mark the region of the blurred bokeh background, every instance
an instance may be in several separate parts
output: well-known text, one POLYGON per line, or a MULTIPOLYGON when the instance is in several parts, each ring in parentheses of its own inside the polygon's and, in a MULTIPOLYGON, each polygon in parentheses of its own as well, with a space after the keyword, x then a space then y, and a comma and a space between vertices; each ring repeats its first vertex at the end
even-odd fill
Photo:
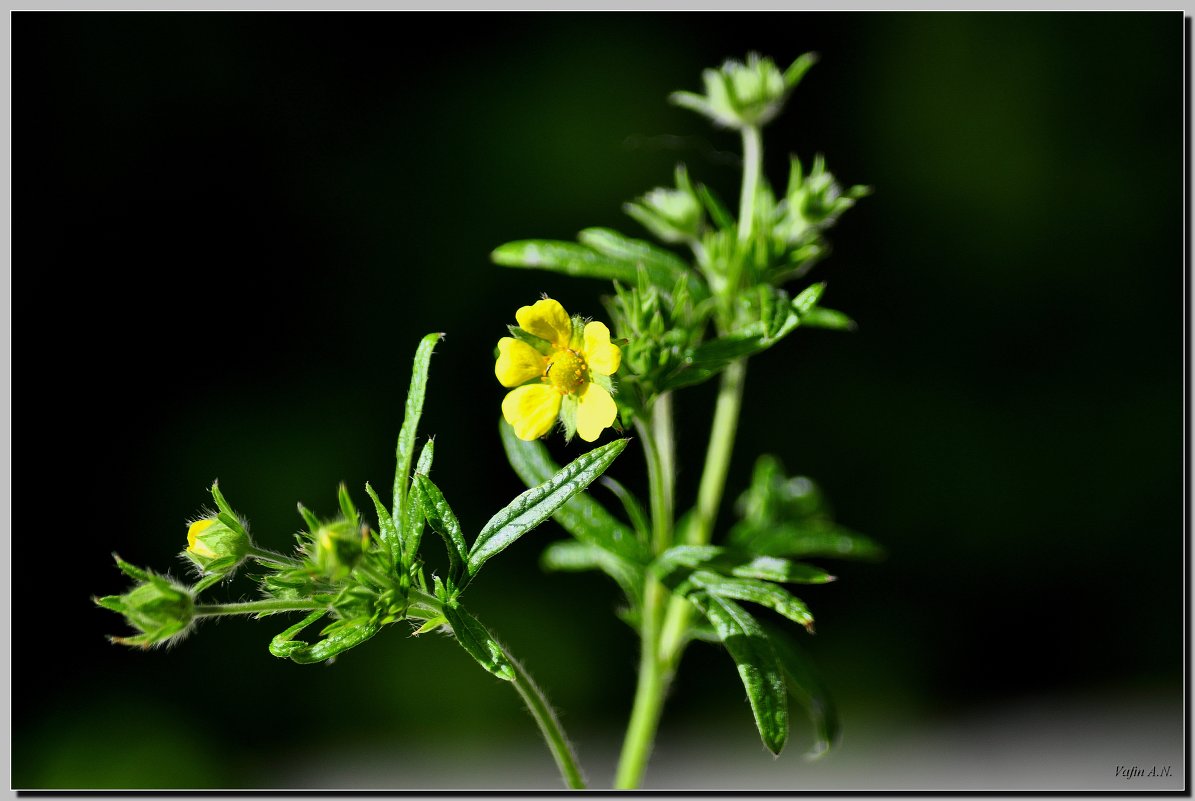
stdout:
MULTIPOLYGON (((408 639, 399 626, 325 667, 274 660, 265 649, 282 620, 211 623, 170 651, 136 652, 107 644, 124 623, 88 598, 125 589, 109 553, 179 575, 185 518, 203 504, 214 477, 263 542, 282 549, 300 524, 295 501, 332 513, 337 482, 387 484, 414 344, 425 331, 448 332, 434 360, 423 432, 437 435, 436 479, 472 531, 522 488, 505 463, 495 430, 502 391, 492 377, 492 348, 516 309, 546 290, 573 312, 597 316, 607 285, 491 266, 488 251, 508 239, 571 236, 592 224, 645 236, 619 204, 669 179, 678 160, 725 197, 735 197, 737 139, 664 102, 670 90, 699 88, 701 69, 755 49, 785 64, 808 49, 823 56, 765 138, 766 174, 783 182, 788 154, 823 154, 841 180, 877 188, 831 232, 835 252, 812 276, 830 282, 824 301, 860 322, 855 334, 801 331, 752 363, 728 499, 743 489, 754 455, 767 451, 823 485, 840 521, 887 546, 884 563, 836 565, 839 582, 803 593, 819 620, 809 645, 839 702, 845 733, 839 749, 816 763, 799 758, 811 738, 800 718, 787 754, 775 761, 761 747, 730 659, 701 643, 690 648, 667 708, 648 787, 924 789, 1183 787, 1184 645, 1182 15, 1178 14, 499 14, 15 14, 13 28, 15 255, 35 290, 21 294, 23 407, 40 407, 19 459, 20 520, 37 510, 47 530, 13 532, 12 782, 16 788, 557 787, 554 767, 514 694, 445 638, 408 639), (1115 768, 1172 764, 1172 778, 1124 782, 1115 768)), ((505 639, 556 701, 597 786, 609 785, 638 663, 634 634, 612 615, 618 592, 600 575, 542 575, 538 551, 563 532, 549 524, 510 549, 470 590, 472 610, 505 639)), ((713 392, 706 386, 679 399, 682 497, 692 499, 713 392)), ((613 475, 642 487, 638 452, 628 450, 613 475)))

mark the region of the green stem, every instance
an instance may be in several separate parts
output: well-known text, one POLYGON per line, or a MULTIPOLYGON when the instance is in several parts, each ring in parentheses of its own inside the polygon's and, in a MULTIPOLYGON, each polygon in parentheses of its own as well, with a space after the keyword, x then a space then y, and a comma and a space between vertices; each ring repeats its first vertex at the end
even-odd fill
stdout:
MULTIPOLYGON (((658 580, 649 572, 645 581, 640 633, 641 641, 641 656, 636 693, 620 758, 615 785, 617 789, 634 789, 639 786, 647 765, 671 675, 658 658, 660 629, 667 593, 658 580)), ((653 552, 658 555, 671 546, 673 538, 673 505, 675 474, 675 455, 671 406, 671 394, 660 395, 653 405, 650 429, 640 426, 648 468, 653 534, 653 552)))
MULTIPOLYGON (((634 704, 620 758, 615 786, 619 789, 636 789, 642 780, 658 726, 663 703, 686 642, 692 606, 680 597, 670 596, 650 571, 645 582, 641 629, 641 660, 634 704)), ((719 508, 728 471, 740 411, 745 372, 745 361, 731 362, 722 376, 698 497, 696 524, 687 535, 687 543, 708 544, 719 508)), ((648 467, 653 523, 653 551, 657 556, 673 544, 673 498, 675 473, 670 399, 663 395, 654 405, 650 432, 640 425, 648 467)), ((740 245, 750 241, 754 228, 755 203, 762 166, 762 144, 759 127, 747 126, 742 131, 744 168, 737 234, 740 245)), ((741 280, 745 247, 732 261, 727 282, 719 293, 722 313, 718 324, 723 334, 735 324, 733 302, 741 280)))
MULTIPOLYGON (((739 418, 746 371, 746 361, 731 362, 722 375, 706 457, 698 495, 696 525, 689 527, 686 544, 704 545, 709 543, 722 499, 739 418)), ((691 604, 675 596, 669 604, 661 635, 660 659, 674 670, 686 641, 692 610, 691 604)))
POLYGON ((657 579, 649 571, 645 583, 641 628, 641 655, 636 692, 631 715, 620 756, 615 782, 615 789, 637 789, 642 781, 657 729, 669 680, 658 657, 659 627, 666 592, 657 579))
POLYGON ((307 611, 326 608, 327 604, 322 602, 299 600, 268 600, 223 604, 205 604, 195 606, 195 616, 212 616, 242 614, 274 613, 294 611, 307 611))
POLYGON ((519 663, 503 647, 503 652, 514 669, 514 677, 512 682, 536 722, 566 784, 571 789, 586 789, 586 784, 578 763, 577 758, 565 733, 552 707, 542 692, 519 663))
POLYGON ((750 238, 754 223, 754 206, 762 165, 762 144, 760 128, 753 126, 747 126, 742 129, 744 171, 740 201, 738 224, 738 241, 743 242, 750 238))
POLYGON ((299 566, 299 562, 284 555, 265 549, 251 546, 248 552, 248 556, 260 562, 265 562, 279 565, 287 567, 295 567, 299 566))

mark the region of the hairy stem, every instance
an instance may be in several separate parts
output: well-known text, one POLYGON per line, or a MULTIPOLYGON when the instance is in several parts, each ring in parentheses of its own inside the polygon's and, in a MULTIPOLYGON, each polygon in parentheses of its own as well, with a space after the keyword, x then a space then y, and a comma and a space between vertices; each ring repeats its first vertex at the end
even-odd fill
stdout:
POLYGON ((762 144, 760 128, 753 126, 747 126, 742 129, 744 171, 740 201, 738 224, 738 241, 743 242, 750 238, 754 223, 754 206, 762 165, 762 144))
POLYGON ((256 601, 222 604, 207 604, 195 605, 195 616, 212 616, 244 614, 276 613, 294 611, 308 611, 326 608, 328 604, 324 602, 312 600, 277 600, 268 599, 256 601))
POLYGON ((503 647, 503 652, 514 669, 514 677, 512 682, 538 726, 547 746, 551 752, 566 785, 571 789, 586 789, 586 784, 576 756, 568 739, 553 709, 543 693, 518 661, 503 647))
POLYGON ((296 560, 282 554, 266 549, 254 546, 249 548, 248 552, 248 556, 256 561, 288 567, 297 567, 300 563, 296 560))

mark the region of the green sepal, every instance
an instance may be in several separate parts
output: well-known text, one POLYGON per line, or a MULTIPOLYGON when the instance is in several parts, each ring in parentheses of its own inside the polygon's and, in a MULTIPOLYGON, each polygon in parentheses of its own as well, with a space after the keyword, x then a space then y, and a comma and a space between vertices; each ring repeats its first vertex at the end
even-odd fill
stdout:
POLYGON ((298 511, 308 527, 308 529, 313 535, 318 531, 322 524, 317 516, 303 504, 300 501, 297 505, 298 511))
POLYGON ((445 336, 441 333, 432 333, 424 336, 418 345, 413 364, 410 383, 406 399, 404 417, 396 447, 396 468, 394 481, 392 518, 401 519, 409 484, 409 479, 418 426, 424 402, 430 361, 434 348, 445 336))
POLYGON ((564 435, 566 443, 571 442, 576 433, 576 419, 579 403, 577 395, 571 393, 564 395, 561 399, 561 405, 559 414, 559 418, 564 430, 564 435))
POLYGON ((448 624, 447 617, 440 615, 427 620, 410 634, 412 637, 419 636, 437 629, 448 624))
POLYGON ((352 523, 354 528, 360 528, 360 516, 356 507, 352 501, 344 482, 340 482, 338 489, 338 503, 343 515, 345 519, 352 523))
POLYGON ((469 553, 467 564, 469 574, 462 587, 477 574, 488 560, 506 548, 524 534, 540 524, 600 476, 626 446, 629 440, 619 439, 590 451, 574 460, 545 482, 522 493, 490 519, 480 532, 469 553))
POLYGON ((501 646, 477 620, 462 608, 447 603, 443 610, 445 618, 452 629, 456 640, 481 666, 494 675, 506 681, 513 681, 515 674, 514 668, 501 646))
POLYGON ((459 521, 438 487, 426 475, 416 474, 416 480, 421 490, 424 516, 431 528, 437 532, 444 540, 449 559, 449 577, 455 580, 460 578, 468 562, 468 550, 459 521))
POLYGON ((219 511, 217 519, 233 530, 248 536, 248 533, 243 523, 226 500, 219 488, 217 479, 210 487, 210 491, 217 506, 219 511))
POLYGON ((508 325, 507 327, 512 337, 531 346, 538 352, 544 355, 550 355, 554 349, 554 345, 549 341, 530 333, 518 326, 514 325, 508 325))
POLYGON ((716 634, 734 660, 748 697, 759 733, 764 744, 774 754, 779 754, 787 741, 788 727, 787 691, 783 672, 772 644, 757 620, 731 600, 701 592, 693 592, 688 597, 693 604, 710 622, 716 634))

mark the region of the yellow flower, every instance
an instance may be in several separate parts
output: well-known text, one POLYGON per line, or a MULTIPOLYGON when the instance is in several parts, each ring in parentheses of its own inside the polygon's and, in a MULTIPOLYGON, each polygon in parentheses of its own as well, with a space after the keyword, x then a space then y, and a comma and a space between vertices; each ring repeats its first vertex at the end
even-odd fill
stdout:
POLYGON ((505 337, 499 340, 495 374, 502 385, 513 389, 502 402, 503 416, 521 440, 533 440, 548 433, 558 417, 564 421, 567 434, 570 438, 574 430, 586 442, 595 442, 603 429, 612 426, 617 415, 610 378, 620 367, 621 350, 610 342, 610 331, 604 323, 594 321, 583 325, 579 317, 571 319, 559 302, 546 298, 516 311, 516 319, 525 338, 505 337))

